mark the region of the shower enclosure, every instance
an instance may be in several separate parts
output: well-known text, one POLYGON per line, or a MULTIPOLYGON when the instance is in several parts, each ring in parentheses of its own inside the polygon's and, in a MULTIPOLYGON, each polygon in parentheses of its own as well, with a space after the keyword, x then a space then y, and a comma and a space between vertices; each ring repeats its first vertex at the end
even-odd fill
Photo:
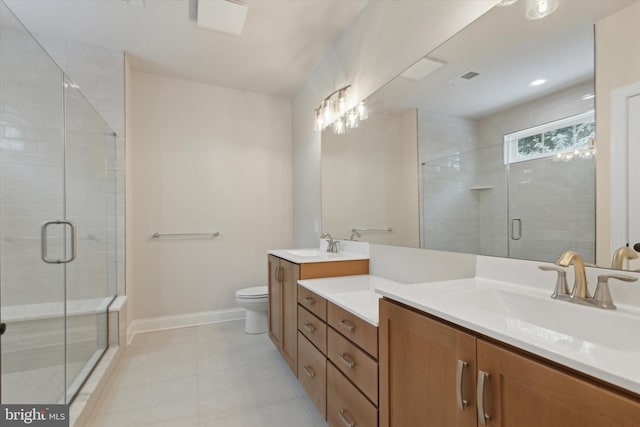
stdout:
POLYGON ((594 151, 588 147, 566 154, 549 156, 511 163, 505 159, 505 144, 498 144, 466 152, 421 162, 421 192, 420 199, 421 247, 425 248, 503 257, 553 262, 567 249, 577 250, 587 262, 595 263, 595 170, 594 151))
POLYGON ((69 403, 108 346, 107 307, 116 295, 116 243, 115 134, 83 96, 79 87, 66 76, 4 4, 0 2, 0 319, 6 328, 0 339, 1 403, 69 403))

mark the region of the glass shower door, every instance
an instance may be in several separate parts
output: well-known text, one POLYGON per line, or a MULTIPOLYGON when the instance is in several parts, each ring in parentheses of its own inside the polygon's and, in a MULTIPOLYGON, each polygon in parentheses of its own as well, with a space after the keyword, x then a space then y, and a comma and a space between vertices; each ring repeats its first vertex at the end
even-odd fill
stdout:
POLYGON ((1 403, 63 403, 65 399, 65 264, 49 264, 42 261, 43 249, 49 259, 66 259, 69 251, 67 226, 52 224, 47 227, 46 239, 42 240, 41 227, 45 221, 65 219, 64 192, 64 150, 62 72, 8 10, 2 2, 0 8, 0 289, 0 318, 8 326, 1 339, 1 403))
POLYGON ((509 224, 509 257, 550 262, 555 262, 566 249, 578 251, 585 261, 591 263, 595 263, 595 162, 593 157, 575 155, 570 157, 555 156, 514 163, 509 166, 508 198, 509 224))
POLYGON ((77 226, 77 259, 67 265, 66 286, 67 314, 67 338, 66 342, 67 370, 66 377, 68 399, 75 394, 108 346, 107 329, 107 307, 115 295, 116 270, 115 175, 114 169, 115 153, 115 134, 84 97, 77 86, 65 77, 64 88, 66 157, 66 214, 77 226))

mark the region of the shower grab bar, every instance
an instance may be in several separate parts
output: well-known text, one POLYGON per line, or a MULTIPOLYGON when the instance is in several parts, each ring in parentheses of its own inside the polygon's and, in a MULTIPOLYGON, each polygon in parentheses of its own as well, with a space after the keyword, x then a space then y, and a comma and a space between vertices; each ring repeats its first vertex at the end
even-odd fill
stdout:
POLYGON ((210 238, 214 238, 220 236, 220 232, 216 231, 212 233, 163 233, 155 232, 152 236, 153 239, 157 239, 166 236, 177 236, 196 237, 200 237, 209 236, 210 238))
POLYGON ((65 220, 51 220, 43 223, 41 227, 41 258, 45 263, 54 264, 58 264, 69 263, 76 259, 77 253, 76 247, 77 239, 76 226, 73 222, 65 220), (61 224, 69 226, 71 231, 71 256, 66 259, 61 259, 53 260, 48 258, 47 253, 48 240, 47 229, 51 224, 61 224))
POLYGON ((385 228, 353 228, 352 227, 351 232, 355 233, 359 233, 364 232, 364 233, 369 232, 391 232, 393 231, 391 227, 387 227, 385 228))

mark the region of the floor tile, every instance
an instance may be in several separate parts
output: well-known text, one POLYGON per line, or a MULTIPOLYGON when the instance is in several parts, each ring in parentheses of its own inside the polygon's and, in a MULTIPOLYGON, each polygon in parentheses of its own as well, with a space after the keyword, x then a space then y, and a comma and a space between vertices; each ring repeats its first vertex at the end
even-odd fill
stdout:
POLYGON ((244 333, 242 320, 196 327, 138 334, 126 349, 121 360, 106 387, 101 403, 93 412, 88 427, 161 427, 232 426, 255 427, 326 427, 326 424, 269 338, 267 334, 252 335, 244 333))

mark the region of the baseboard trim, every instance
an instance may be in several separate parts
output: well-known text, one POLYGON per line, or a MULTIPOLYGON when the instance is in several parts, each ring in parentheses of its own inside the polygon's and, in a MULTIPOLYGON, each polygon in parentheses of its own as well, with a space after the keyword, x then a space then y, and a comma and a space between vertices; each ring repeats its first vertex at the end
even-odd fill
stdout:
POLYGON ((127 345, 130 344, 135 334, 140 333, 202 325, 243 319, 245 318, 246 310, 242 308, 235 308, 233 309, 227 309, 211 311, 191 313, 186 314, 133 320, 130 324, 127 330, 127 345))

